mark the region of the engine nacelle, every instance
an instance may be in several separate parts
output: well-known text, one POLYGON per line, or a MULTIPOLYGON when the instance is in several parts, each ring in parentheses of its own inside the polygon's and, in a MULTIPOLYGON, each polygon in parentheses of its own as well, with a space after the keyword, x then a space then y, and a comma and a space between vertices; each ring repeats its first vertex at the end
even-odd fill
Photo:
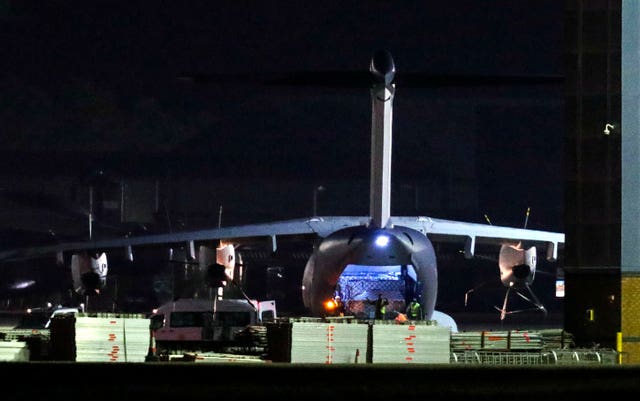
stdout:
POLYGON ((500 249, 499 260, 500 278, 504 286, 516 288, 531 284, 535 277, 537 257, 536 247, 532 247, 526 250, 522 249, 520 244, 503 244, 500 249))
POLYGON ((74 290, 81 295, 97 295, 105 287, 108 270, 108 266, 106 253, 102 253, 98 257, 94 258, 86 254, 73 254, 71 260, 71 270, 74 290))

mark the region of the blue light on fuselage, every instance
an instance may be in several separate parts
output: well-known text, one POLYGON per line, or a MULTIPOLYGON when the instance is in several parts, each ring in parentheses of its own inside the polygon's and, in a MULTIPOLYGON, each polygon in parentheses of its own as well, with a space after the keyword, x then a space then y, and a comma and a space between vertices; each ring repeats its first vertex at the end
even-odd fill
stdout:
POLYGON ((375 243, 378 247, 385 247, 388 245, 389 241, 389 237, 386 235, 380 235, 376 238, 375 243))

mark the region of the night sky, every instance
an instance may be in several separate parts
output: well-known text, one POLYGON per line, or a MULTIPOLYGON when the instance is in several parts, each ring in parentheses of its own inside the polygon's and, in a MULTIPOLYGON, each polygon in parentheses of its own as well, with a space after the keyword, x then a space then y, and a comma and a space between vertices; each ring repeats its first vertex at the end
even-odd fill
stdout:
MULTIPOLYGON (((464 214, 439 216, 452 208, 432 209, 438 218, 468 218, 481 223, 486 212, 495 224, 521 226, 527 206, 533 208, 529 228, 562 231, 564 114, 563 75, 563 3, 555 0, 515 1, 342 1, 317 3, 278 1, 13 1, 0 1, 0 183, 4 192, 18 188, 22 177, 89 176, 98 169, 116 176, 163 177, 167 175, 266 179, 293 178, 319 182, 334 178, 366 180, 369 174, 370 102, 368 88, 338 84, 267 85, 275 79, 316 73, 338 78, 347 73, 366 72, 372 54, 379 49, 388 49, 395 59, 399 84, 394 105, 394 186, 425 181, 446 187, 438 197, 443 204, 471 205, 464 214), (539 85, 460 85, 446 86, 401 86, 402 74, 471 76, 519 76, 552 78, 539 85)), ((431 213, 428 209, 409 212, 431 213)))

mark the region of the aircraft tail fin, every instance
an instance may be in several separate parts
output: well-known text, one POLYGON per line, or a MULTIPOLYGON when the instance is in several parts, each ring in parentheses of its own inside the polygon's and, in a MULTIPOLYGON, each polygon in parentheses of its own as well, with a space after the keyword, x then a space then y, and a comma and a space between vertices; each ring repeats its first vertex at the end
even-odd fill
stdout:
POLYGON ((378 51, 371 60, 370 72, 374 81, 370 91, 372 104, 371 151, 370 203, 370 217, 373 225, 382 228, 388 224, 390 215, 392 140, 392 109, 395 90, 394 78, 395 74, 395 66, 390 53, 383 51, 378 51))

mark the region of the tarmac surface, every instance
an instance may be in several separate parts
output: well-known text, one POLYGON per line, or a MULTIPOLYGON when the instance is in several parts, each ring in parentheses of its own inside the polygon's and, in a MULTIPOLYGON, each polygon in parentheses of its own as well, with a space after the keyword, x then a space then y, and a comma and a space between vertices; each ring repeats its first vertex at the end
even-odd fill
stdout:
POLYGON ((182 401, 215 399, 228 400, 336 400, 419 400, 532 400, 536 401, 602 399, 636 399, 640 393, 640 366, 603 366, 537 367, 515 366, 510 367, 443 365, 316 365, 277 363, 253 364, 223 363, 203 364, 184 362, 171 362, 121 363, 30 362, 26 363, 0 363, 0 371, 7 380, 3 380, 2 391, 4 399, 31 399, 150 400, 178 400, 182 401))

